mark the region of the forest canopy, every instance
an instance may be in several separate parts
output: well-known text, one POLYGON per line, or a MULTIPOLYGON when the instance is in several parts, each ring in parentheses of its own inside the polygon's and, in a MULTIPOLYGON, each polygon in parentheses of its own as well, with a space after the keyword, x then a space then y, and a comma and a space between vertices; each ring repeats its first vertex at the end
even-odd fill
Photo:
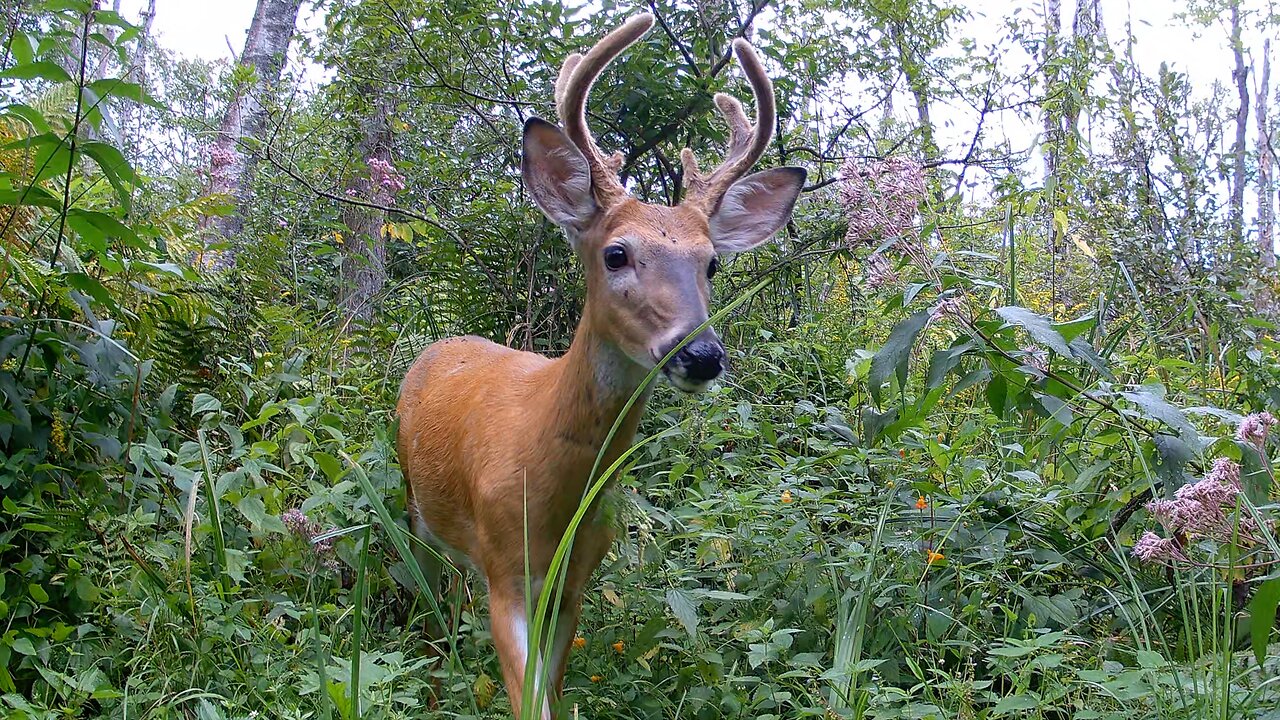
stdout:
POLYGON ((737 37, 754 45, 774 86, 777 122, 756 170, 796 166, 808 173, 791 219, 757 252, 720 256, 709 280, 729 371, 701 395, 660 382, 603 506, 617 536, 588 587, 565 681, 564 718, 1275 718, 1280 701, 1280 485, 1275 474, 1280 299, 1275 250, 1280 81, 1270 77, 1279 16, 1267 2, 1200 0, 1162 11, 1160 28, 1123 3, 1051 0, 1020 7, 935 0, 742 0, 567 4, 557 0, 259 0, 231 58, 203 58, 167 44, 156 22, 185 3, 154 0, 9 0, 0 4, 0 716, 19 718, 510 718, 480 575, 450 566, 435 593, 416 558, 395 442, 401 378, 424 347, 461 334, 555 357, 571 348, 588 288, 581 261, 521 179, 522 127, 535 116, 556 123, 556 77, 564 61, 641 11, 657 21, 593 86, 586 118, 629 193, 643 202, 674 206, 685 196, 684 147, 706 168, 735 152, 714 96, 723 91, 757 108, 732 48, 737 37))

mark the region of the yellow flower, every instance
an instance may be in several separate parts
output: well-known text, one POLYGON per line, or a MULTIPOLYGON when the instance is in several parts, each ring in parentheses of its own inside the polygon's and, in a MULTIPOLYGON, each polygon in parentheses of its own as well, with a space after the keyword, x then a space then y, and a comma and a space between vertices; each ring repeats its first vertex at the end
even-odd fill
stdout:
POLYGON ((625 646, 623 641, 618 641, 614 643, 613 642, 612 647, 617 653, 621 654, 625 651, 625 646))
POLYGON ((930 549, 926 551, 927 562, 930 566, 945 559, 945 555, 930 549))
POLYGON ((68 450, 66 434, 66 427, 64 422, 60 415, 55 414, 50 434, 50 445, 57 454, 65 454, 68 450))
POLYGON ((586 642, 585 637, 577 636, 573 639, 572 644, 574 649, 581 649, 586 646, 586 642))
POLYGON ((12 373, 16 371, 18 367, 18 361, 14 358, 10 358, 0 365, 0 369, 10 373, 12 373))
POLYGON ((924 496, 920 496, 915 503, 915 508, 922 511, 928 508, 928 504, 924 496))
POLYGON ((603 679, 602 676, 598 675, 594 675, 590 676, 590 681, 594 683, 599 683, 603 679))
POLYGON ((783 504, 788 504, 794 501, 791 493, 789 490, 785 490, 782 494, 780 499, 783 504))

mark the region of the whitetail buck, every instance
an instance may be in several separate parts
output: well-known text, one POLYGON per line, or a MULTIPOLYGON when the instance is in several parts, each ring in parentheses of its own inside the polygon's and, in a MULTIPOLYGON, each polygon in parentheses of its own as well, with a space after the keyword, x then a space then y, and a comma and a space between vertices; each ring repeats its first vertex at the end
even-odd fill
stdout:
MULTIPOLYGON (((744 39, 734 39, 734 49, 755 95, 757 122, 750 124, 739 101, 720 93, 714 98, 730 129, 728 159, 712 173, 703 174, 689 149, 682 152, 686 197, 675 207, 648 205, 630 197, 618 177, 623 155, 603 156, 590 135, 585 116, 590 87, 609 63, 650 29, 653 17, 643 13, 609 34, 586 54, 568 57, 556 83, 556 103, 564 130, 535 117, 524 126, 522 172, 526 188, 545 215, 563 229, 586 271, 586 303, 569 352, 556 359, 510 349, 477 337, 443 339, 425 349, 402 383, 397 443, 414 533, 464 556, 488 579, 492 631, 513 708, 518 715, 530 649, 524 592, 526 555, 536 598, 558 543, 584 494, 593 464, 616 417, 651 369, 683 339, 708 319, 711 281, 720 254, 750 250, 767 241, 789 218, 807 174, 802 168, 777 168, 742 177, 764 153, 771 139, 776 115, 773 88, 756 53, 744 39)), ((540 710, 547 719, 560 692, 585 586, 612 543, 613 530, 594 508, 578 531, 568 567, 555 635, 536 656, 535 676, 550 699, 540 710)), ((708 327, 681 349, 662 370, 676 388, 699 392, 723 372, 725 351, 716 333, 708 327)), ((607 468, 630 445, 645 403, 633 405, 600 465, 607 468)))

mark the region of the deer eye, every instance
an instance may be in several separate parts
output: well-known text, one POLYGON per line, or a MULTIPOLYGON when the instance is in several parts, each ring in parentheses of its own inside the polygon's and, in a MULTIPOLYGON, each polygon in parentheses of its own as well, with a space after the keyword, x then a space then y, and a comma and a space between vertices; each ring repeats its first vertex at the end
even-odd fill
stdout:
POLYGON ((719 269, 719 263, 717 258, 712 258, 708 266, 707 271, 707 278, 712 279, 717 273, 719 269))
POLYGON ((626 266, 628 262, 628 258, 626 250, 622 245, 610 245, 604 249, 603 256, 606 267, 610 270, 618 270, 626 266))

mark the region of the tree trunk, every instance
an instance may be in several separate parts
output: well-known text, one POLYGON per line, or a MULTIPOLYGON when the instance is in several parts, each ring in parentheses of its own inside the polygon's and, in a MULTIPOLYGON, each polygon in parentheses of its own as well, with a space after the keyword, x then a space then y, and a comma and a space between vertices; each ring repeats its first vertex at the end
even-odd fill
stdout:
POLYGON ((1229 206, 1229 222, 1231 239, 1238 244, 1243 241, 1243 204, 1245 189, 1246 138, 1249 110, 1249 96, 1247 84, 1248 69, 1244 60, 1244 50, 1241 34, 1240 0, 1231 0, 1231 43, 1235 64, 1232 77, 1236 85, 1239 101, 1236 116, 1235 141, 1232 150, 1232 162, 1233 170, 1229 206))
MULTIPOLYGON (((139 15, 139 31, 133 63, 125 77, 128 82, 138 83, 145 91, 148 87, 147 67, 149 58, 151 33, 156 11, 156 0, 149 0, 139 15)), ((135 157, 138 151, 136 136, 142 133, 141 125, 143 116, 142 104, 128 100, 123 106, 119 123, 118 133, 121 147, 131 157, 135 157)))
MULTIPOLYGON (((341 242, 342 257, 340 275, 339 306, 342 312, 342 331, 346 332, 356 323, 366 322, 373 316, 373 300, 384 288, 386 280, 386 240, 383 228, 386 222, 386 213, 382 210, 349 203, 343 210, 341 215, 348 232, 341 242)), ((385 206, 390 204, 394 193, 402 184, 402 179, 390 169, 392 138, 390 124, 390 111, 392 100, 385 89, 363 88, 362 96, 374 95, 371 108, 360 129, 362 136, 357 148, 368 169, 368 174, 353 177, 347 184, 346 194, 350 197, 366 200, 371 204, 385 206)))
POLYGON ((1055 196, 1062 139, 1061 121, 1055 106, 1054 93, 1058 91, 1059 75, 1057 64, 1059 60, 1059 46, 1061 31, 1061 0, 1047 0, 1046 7, 1044 53, 1042 59, 1045 77, 1045 97, 1043 111, 1044 136, 1042 145, 1045 165, 1045 188, 1053 188, 1046 200, 1047 211, 1045 221, 1046 249, 1052 257, 1056 256, 1055 212, 1057 204, 1055 196))
POLYGON ((1274 203, 1276 199, 1271 141, 1273 130, 1269 117, 1270 39, 1264 40, 1260 85, 1257 97, 1256 118, 1258 130, 1258 231, 1257 246, 1263 267, 1274 268, 1276 263, 1274 244, 1274 203))
MULTIPOLYGON (((233 98, 225 111, 217 137, 210 149, 210 192, 231 195, 235 198, 236 212, 216 221, 216 232, 209 232, 209 218, 205 222, 205 245, 229 240, 239 233, 243 225, 243 214, 248 200, 249 182, 254 159, 244 153, 241 146, 243 140, 261 141, 267 125, 267 108, 264 101, 280 79, 296 24, 301 0, 258 0, 239 65, 252 69, 253 82, 233 98)), ((208 267, 223 269, 234 264, 234 251, 205 252, 200 260, 208 267)))

